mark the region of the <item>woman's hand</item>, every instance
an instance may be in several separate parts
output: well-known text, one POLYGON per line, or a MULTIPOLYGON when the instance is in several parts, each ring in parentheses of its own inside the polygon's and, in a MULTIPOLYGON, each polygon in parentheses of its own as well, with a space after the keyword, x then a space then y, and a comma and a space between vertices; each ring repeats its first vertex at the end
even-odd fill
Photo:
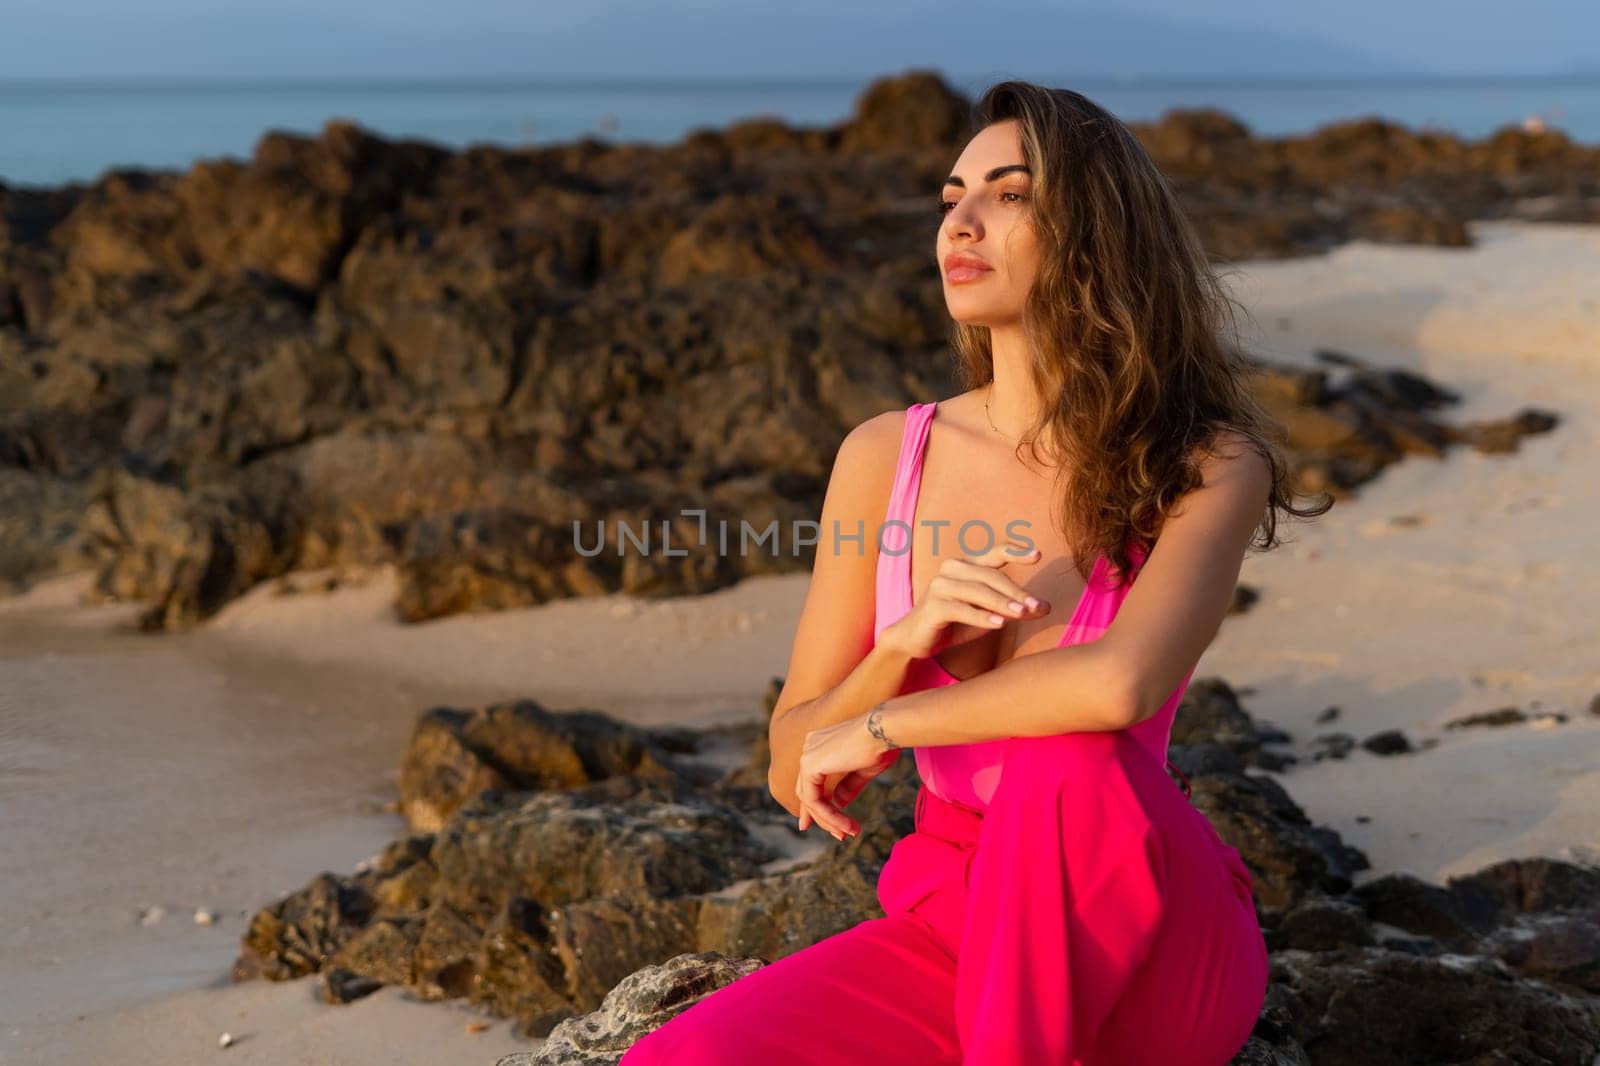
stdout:
POLYGON ((1050 612, 1050 604, 1030 595, 1001 569, 1009 563, 1036 563, 1040 554, 1037 547, 1019 554, 1009 550, 1022 547, 1017 541, 1005 541, 978 555, 946 558, 924 594, 904 616, 884 629, 877 642, 890 644, 911 658, 931 658, 951 647, 966 643, 1005 624, 1008 618, 1036 618, 1050 612))
POLYGON ((859 824, 842 813, 842 808, 852 802, 870 782, 894 764, 903 749, 888 745, 868 730, 870 712, 806 734, 801 755, 796 792, 801 808, 797 827, 803 832, 812 823, 818 824, 842 842, 845 835, 855 836, 860 830, 859 824), (826 777, 842 773, 830 796, 825 789, 826 777))

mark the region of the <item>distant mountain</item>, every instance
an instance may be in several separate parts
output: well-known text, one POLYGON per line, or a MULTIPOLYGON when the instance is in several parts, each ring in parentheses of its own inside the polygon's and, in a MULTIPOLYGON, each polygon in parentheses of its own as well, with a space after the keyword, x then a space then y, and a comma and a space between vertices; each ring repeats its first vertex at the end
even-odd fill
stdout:
POLYGON ((935 67, 981 78, 1066 76, 1281 76, 1425 74, 1439 68, 1412 55, 1390 53, 1377 41, 1369 48, 1351 48, 1308 34, 1281 33, 1213 20, 1066 8, 1061 5, 934 0, 905 12, 864 5, 849 13, 806 5, 747 9, 625 0, 616 3, 492 20, 446 6, 433 21, 403 26, 372 17, 275 11, 219 11, 174 15, 114 11, 91 18, 37 10, 8 13, 0 40, 0 71, 10 77, 474 77, 553 78, 666 77, 867 78, 914 66, 935 67))

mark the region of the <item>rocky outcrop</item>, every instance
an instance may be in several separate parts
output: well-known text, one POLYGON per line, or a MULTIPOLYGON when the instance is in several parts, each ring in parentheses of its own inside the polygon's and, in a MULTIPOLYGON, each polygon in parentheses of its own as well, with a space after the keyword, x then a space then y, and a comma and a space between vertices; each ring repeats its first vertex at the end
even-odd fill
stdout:
MULTIPOLYGON (((95 182, 48 190, 0 188, 0 590, 21 590, 40 577, 88 568, 100 597, 143 602, 147 629, 193 626, 253 586, 299 570, 399 569, 398 618, 417 620, 617 590, 644 596, 706 592, 754 574, 808 569, 813 551, 796 531, 815 518, 838 442, 867 416, 950 390, 946 308, 928 257, 933 193, 960 141, 968 103, 931 73, 914 72, 869 86, 847 122, 811 130, 755 119, 658 147, 582 141, 540 148, 445 150, 331 121, 317 137, 270 132, 247 160, 205 160, 182 172, 114 169, 95 182), (764 532, 775 522, 781 539, 725 551, 718 533, 764 532)), ((1217 257, 1316 252, 1353 237, 1462 244, 1468 217, 1600 218, 1600 149, 1512 129, 1477 143, 1364 120, 1288 139, 1258 138, 1225 114, 1177 111, 1136 131, 1172 176, 1217 257)), ((1407 375, 1366 369, 1348 389, 1314 376, 1271 370, 1258 386, 1288 424, 1308 484, 1333 490, 1355 484, 1401 453, 1460 443, 1498 451, 1551 422, 1537 411, 1462 435, 1430 417, 1439 391, 1407 375)))
POLYGON ((760 968, 765 962, 757 957, 735 958, 719 952, 686 953, 629 975, 607 994, 597 1011, 560 1022, 537 1052, 517 1052, 497 1060, 497 1066, 583 1066, 587 1064, 616 1063, 633 1043, 683 1010, 685 1005, 701 998, 760 968))
MULTIPOLYGON (((596 711, 553 712, 522 700, 471 711, 434 709, 422 717, 405 756, 439 826, 403 837, 349 876, 326 873, 255 914, 243 939, 234 979, 315 975, 328 1002, 348 1002, 387 984, 406 986, 423 999, 466 998, 544 1042, 514 1062, 613 1065, 633 1041, 731 980, 881 913, 875 883, 891 848, 910 829, 917 781, 911 760, 901 759, 851 805, 864 832, 844 843, 812 843, 767 793, 763 728, 735 727, 752 752, 748 763, 712 774, 702 752, 734 738, 698 730, 637 730, 596 711)), ((1369 861, 1331 830, 1312 824, 1272 774, 1296 764, 1285 732, 1256 722, 1220 678, 1192 683, 1176 718, 1170 757, 1192 784, 1192 800, 1249 865, 1274 975, 1267 1004, 1239 1063, 1550 1062, 1589 1066, 1600 1041, 1600 869, 1543 858, 1505 861, 1436 886, 1402 872, 1352 885, 1369 861)), ((765 704, 770 715, 780 683, 775 679, 765 704)))
POLYGON ((407 744, 398 779, 400 809, 413 830, 435 832, 463 803, 486 791, 517 791, 567 789, 625 774, 642 779, 677 776, 668 751, 686 749, 682 730, 641 730, 599 712, 549 712, 533 700, 518 700, 471 711, 440 707, 429 711, 417 720, 407 744))

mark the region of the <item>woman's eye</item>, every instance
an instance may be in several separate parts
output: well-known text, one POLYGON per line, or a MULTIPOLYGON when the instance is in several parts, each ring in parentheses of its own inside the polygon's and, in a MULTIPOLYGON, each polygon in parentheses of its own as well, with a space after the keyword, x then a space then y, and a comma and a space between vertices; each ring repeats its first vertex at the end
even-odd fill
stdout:
MULTIPOLYGON (((953 201, 939 199, 935 209, 937 214, 942 216, 956 205, 953 201)), ((1016 197, 1015 201, 1009 201, 1017 204, 1026 200, 1026 194, 1011 190, 1000 193, 1001 198, 1010 197, 1016 197)))

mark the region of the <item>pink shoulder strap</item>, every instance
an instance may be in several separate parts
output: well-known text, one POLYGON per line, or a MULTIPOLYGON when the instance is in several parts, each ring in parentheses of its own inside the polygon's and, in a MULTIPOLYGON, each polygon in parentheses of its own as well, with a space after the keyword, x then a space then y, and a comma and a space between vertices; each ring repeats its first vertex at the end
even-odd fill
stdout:
MULTIPOLYGON (((885 520, 897 520, 909 526, 912 520, 912 508, 920 486, 921 470, 921 458, 926 446, 929 425, 934 404, 912 404, 907 410, 890 498, 885 520)), ((886 533, 885 540, 897 546, 901 544, 905 531, 897 526, 889 528, 901 532, 886 533)))
POLYGON ((899 616, 909 604, 909 550, 913 507, 920 482, 920 461, 933 408, 933 404, 912 404, 907 410, 897 463, 883 526, 874 533, 879 548, 875 582, 876 604, 875 635, 899 616))

